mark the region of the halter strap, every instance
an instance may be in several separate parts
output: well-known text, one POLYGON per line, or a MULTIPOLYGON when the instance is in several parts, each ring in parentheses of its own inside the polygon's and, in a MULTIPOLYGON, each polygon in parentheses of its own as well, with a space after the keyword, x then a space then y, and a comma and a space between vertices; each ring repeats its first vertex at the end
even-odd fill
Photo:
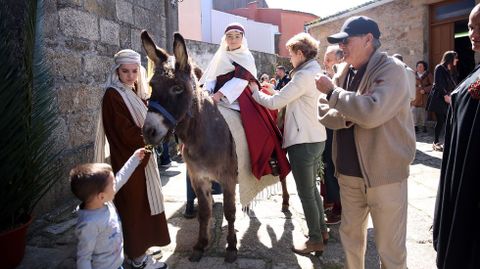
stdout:
POLYGON ((172 123, 174 127, 176 126, 178 122, 173 115, 169 112, 158 102, 153 100, 149 100, 148 104, 148 108, 152 110, 156 111, 163 115, 168 120, 172 123))

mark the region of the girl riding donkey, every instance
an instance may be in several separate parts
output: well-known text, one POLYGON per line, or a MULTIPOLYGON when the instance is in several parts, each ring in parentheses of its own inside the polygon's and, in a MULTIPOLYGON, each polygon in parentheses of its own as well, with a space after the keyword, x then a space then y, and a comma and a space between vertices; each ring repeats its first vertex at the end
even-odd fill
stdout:
POLYGON ((240 202, 245 207, 261 191, 266 187, 278 181, 277 175, 284 179, 290 170, 285 151, 281 147, 281 135, 268 110, 258 104, 253 100, 251 91, 248 86, 249 82, 258 83, 256 79, 257 71, 253 56, 249 50, 243 26, 237 23, 232 23, 226 27, 220 46, 199 82, 211 95, 228 124, 237 145, 237 153, 239 168, 240 202), (246 147, 245 142, 248 146, 248 152, 246 147))

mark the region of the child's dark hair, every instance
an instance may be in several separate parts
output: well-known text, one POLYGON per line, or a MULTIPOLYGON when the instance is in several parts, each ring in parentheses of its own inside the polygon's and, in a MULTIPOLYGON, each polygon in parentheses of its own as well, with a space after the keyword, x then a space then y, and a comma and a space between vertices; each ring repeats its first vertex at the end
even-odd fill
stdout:
POLYGON ((108 179, 112 173, 112 169, 110 165, 103 163, 88 163, 86 164, 78 165, 70 171, 70 176, 71 190, 74 195, 83 202, 87 202, 89 200, 95 195, 101 192, 103 192, 108 184, 108 179))

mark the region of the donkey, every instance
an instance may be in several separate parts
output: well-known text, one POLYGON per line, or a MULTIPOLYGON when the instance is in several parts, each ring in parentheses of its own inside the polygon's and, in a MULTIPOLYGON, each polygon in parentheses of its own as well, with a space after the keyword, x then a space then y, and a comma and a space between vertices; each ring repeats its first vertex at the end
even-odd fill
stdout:
POLYGON ((144 139, 147 144, 159 145, 165 135, 173 130, 183 143, 182 155, 186 163, 192 186, 197 196, 199 208, 198 213, 199 228, 198 239, 194 246, 192 254, 189 259, 195 262, 200 260, 208 243, 210 230, 208 227, 212 212, 211 181, 216 180, 222 186, 224 215, 228 223, 228 231, 225 261, 231 263, 237 259, 237 240, 234 226, 236 210, 235 203, 235 189, 238 175, 237 168, 237 157, 235 149, 235 143, 228 126, 213 100, 197 87, 188 56, 184 39, 178 32, 174 34, 174 49, 175 63, 165 50, 158 48, 145 29, 141 34, 143 46, 148 56, 155 64, 154 74, 150 82, 152 93, 149 103, 149 108, 143 128, 144 139))

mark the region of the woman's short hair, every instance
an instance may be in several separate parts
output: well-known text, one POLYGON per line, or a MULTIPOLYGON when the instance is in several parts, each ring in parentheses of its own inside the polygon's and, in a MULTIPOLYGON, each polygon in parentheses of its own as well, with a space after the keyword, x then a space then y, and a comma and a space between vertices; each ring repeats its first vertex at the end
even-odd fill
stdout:
POLYGON ((425 61, 421 60, 416 63, 416 66, 417 68, 419 64, 422 64, 424 67, 425 71, 429 70, 428 69, 428 65, 425 61))
POLYGON ((286 46, 286 47, 294 52, 296 52, 300 50, 306 58, 308 60, 315 58, 318 52, 319 42, 309 34, 307 33, 299 33, 287 41, 286 46))
POLYGON ((86 164, 78 165, 70 171, 70 175, 71 191, 77 198, 83 202, 87 202, 89 200, 95 195, 101 192, 103 192, 108 184, 108 179, 112 173, 112 169, 110 165, 103 163, 88 163, 86 164))

